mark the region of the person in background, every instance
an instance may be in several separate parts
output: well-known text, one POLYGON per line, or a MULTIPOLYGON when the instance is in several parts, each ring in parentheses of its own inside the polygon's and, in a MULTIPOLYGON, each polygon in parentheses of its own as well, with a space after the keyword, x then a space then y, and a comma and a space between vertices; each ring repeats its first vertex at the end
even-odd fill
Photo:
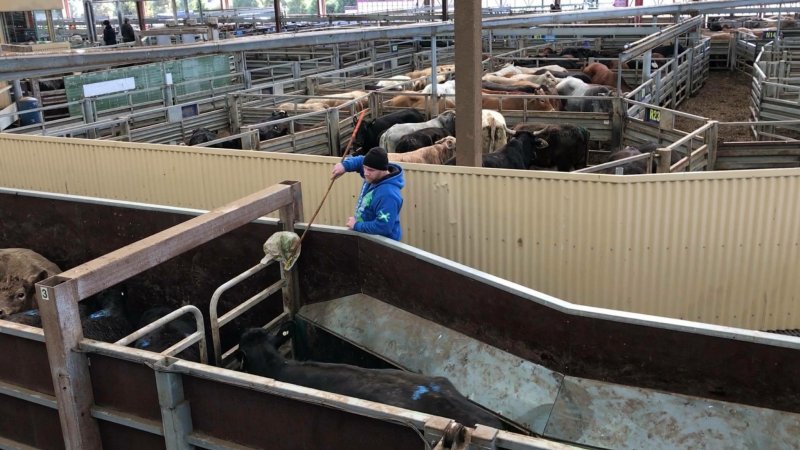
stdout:
POLYGON ((135 34, 133 28, 130 24, 128 18, 125 18, 122 26, 121 27, 121 31, 122 39, 124 43, 131 42, 135 41, 135 34))
POLYGON ((115 31, 111 25, 109 20, 105 20, 102 22, 104 26, 103 33, 103 39, 105 45, 115 45, 117 44, 115 31))
POLYGON ((348 218, 346 225, 348 229, 364 233, 384 236, 399 241, 402 236, 399 216, 403 203, 403 199, 400 192, 405 185, 403 170, 399 165, 389 163, 386 150, 380 147, 373 147, 366 155, 351 157, 335 165, 332 171, 332 178, 336 179, 346 172, 358 172, 364 180, 357 203, 354 216, 348 218))

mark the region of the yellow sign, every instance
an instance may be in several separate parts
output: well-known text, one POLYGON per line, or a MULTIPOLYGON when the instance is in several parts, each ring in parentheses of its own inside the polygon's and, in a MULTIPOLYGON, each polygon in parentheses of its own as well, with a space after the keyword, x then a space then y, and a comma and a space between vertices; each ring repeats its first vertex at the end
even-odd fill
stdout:
POLYGON ((659 123, 661 118, 661 111, 656 109, 647 108, 646 111, 646 115, 645 120, 649 122, 652 122, 659 123))

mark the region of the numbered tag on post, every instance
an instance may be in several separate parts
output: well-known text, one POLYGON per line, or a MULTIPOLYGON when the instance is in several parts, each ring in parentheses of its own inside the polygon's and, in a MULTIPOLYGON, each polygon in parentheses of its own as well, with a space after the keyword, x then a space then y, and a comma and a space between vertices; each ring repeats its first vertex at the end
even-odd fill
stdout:
POLYGON ((660 123, 661 117, 661 111, 656 109, 649 108, 645 108, 645 121, 651 123, 660 123))

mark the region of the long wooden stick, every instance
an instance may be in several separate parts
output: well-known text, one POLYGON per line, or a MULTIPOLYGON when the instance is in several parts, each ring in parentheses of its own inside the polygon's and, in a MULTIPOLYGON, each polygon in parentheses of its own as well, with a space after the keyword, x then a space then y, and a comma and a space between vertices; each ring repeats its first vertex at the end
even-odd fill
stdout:
MULTIPOLYGON (((293 251, 300 247, 305 236, 325 202, 331 190, 336 178, 332 178, 322 199, 302 235, 300 239, 294 247, 293 251)), ((363 109, 359 117, 350 139, 341 157, 339 162, 343 161, 349 152, 352 145, 353 141, 365 115, 367 109, 363 109)))

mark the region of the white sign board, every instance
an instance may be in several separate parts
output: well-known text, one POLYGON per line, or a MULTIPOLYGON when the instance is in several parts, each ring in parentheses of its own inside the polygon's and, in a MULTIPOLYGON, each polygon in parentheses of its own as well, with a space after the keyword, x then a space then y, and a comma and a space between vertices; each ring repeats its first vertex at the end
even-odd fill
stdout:
POLYGON ((84 97, 92 97, 131 90, 135 89, 135 79, 132 77, 106 81, 88 84, 83 85, 83 91, 84 97))

